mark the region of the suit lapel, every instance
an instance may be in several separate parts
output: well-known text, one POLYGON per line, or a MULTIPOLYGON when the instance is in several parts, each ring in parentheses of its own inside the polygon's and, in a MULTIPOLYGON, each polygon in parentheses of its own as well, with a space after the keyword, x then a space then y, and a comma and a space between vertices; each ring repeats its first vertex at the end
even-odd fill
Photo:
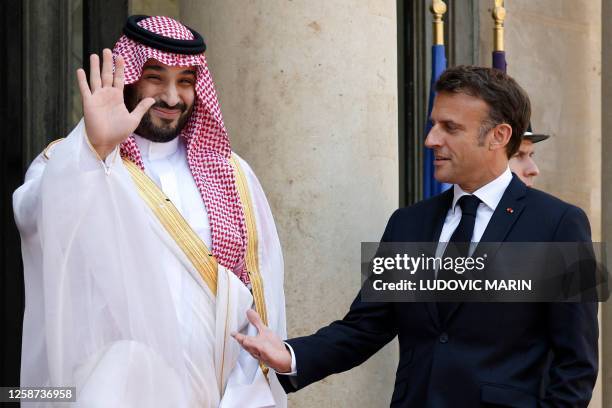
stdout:
MULTIPOLYGON (((430 255, 435 257, 435 251, 448 211, 452 205, 453 193, 453 188, 451 187, 439 196, 440 200, 438 205, 431 213, 432 218, 425 224, 429 227, 427 231, 425 231, 424 242, 431 242, 434 253, 430 255)), ((440 320, 437 305, 435 302, 426 302, 425 305, 436 328, 440 328, 440 320)))
POLYGON ((437 207, 431 213, 432 218, 426 225, 430 227, 425 231, 424 242, 438 242, 448 211, 452 203, 453 195, 453 188, 451 187, 440 195, 437 207))
MULTIPOLYGON (((524 205, 521 201, 526 192, 526 186, 515 174, 505 191, 492 216, 479 242, 500 243, 504 241, 515 223, 524 209, 524 205)), ((491 264, 499 246, 493 246, 489 245, 487 248, 487 264, 491 264)), ((457 310, 462 305, 461 301, 453 304, 448 314, 445 322, 449 321, 457 310)), ((475 257, 480 256, 479 248, 477 247, 472 256, 475 257)))
POLYGON ((504 193, 484 232, 480 242, 503 242, 514 224, 519 217, 525 206, 521 201, 526 192, 526 187, 524 183, 519 180, 517 176, 513 174, 513 179, 504 193))

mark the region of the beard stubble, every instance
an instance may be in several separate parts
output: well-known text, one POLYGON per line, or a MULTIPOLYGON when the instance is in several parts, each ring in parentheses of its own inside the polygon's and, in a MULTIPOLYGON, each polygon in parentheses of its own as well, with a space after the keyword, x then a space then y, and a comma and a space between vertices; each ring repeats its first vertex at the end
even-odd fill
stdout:
MULTIPOLYGON (((140 136, 152 142, 161 143, 166 143, 176 138, 184 128, 192 114, 194 104, 188 108, 186 104, 181 103, 171 106, 156 98, 156 101, 150 109, 144 115, 139 125, 134 132, 140 136), (167 109, 179 109, 181 114, 173 126, 174 120, 170 120, 158 118, 162 123, 162 126, 159 126, 154 123, 151 115, 151 109, 156 107, 167 109)), ((134 86, 126 86, 124 95, 126 106, 130 112, 134 109, 143 98, 137 91, 134 86)))

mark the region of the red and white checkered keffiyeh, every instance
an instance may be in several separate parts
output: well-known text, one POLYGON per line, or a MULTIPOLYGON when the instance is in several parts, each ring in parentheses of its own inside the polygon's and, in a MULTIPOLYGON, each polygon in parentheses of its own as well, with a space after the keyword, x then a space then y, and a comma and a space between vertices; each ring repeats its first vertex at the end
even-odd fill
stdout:
MULTIPOLYGON (((185 138, 187 149, 187 156, 189 167, 206 206, 211 226, 212 240, 212 252, 220 264, 233 271, 245 284, 249 281, 245 266, 245 258, 247 238, 244 214, 236 187, 233 169, 230 163, 231 149, 227 132, 225 128, 216 93, 204 54, 191 55, 171 53, 152 48, 137 42, 123 35, 116 44, 113 51, 114 56, 121 55, 125 61, 125 84, 131 84, 139 80, 143 66, 150 58, 170 66, 195 66, 197 77, 195 87, 196 98, 192 114, 180 136, 185 138)), ((156 34, 175 39, 194 40, 193 34, 183 25, 177 21, 168 17, 156 16, 141 20, 137 25, 156 34)), ((130 136, 121 146, 121 155, 144 169, 142 158, 134 138, 130 136)))

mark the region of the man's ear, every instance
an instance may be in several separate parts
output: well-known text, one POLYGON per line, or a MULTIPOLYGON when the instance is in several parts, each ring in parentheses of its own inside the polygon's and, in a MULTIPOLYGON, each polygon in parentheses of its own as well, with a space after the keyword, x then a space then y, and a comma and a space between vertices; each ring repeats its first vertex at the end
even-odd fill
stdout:
POLYGON ((512 128, 509 124, 503 123, 496 126, 493 129, 491 138, 489 142, 489 150, 505 149, 506 146, 509 142, 512 135, 512 128))

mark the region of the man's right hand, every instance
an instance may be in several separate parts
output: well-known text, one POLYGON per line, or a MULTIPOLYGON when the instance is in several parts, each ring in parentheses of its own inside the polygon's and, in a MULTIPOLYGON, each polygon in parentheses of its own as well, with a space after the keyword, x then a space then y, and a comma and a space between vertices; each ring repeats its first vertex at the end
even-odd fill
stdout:
POLYGON ((241 346, 255 358, 274 370, 278 373, 290 373, 292 360, 291 354, 281 339, 271 330, 264 325, 258 313, 252 309, 247 311, 247 318, 258 330, 258 336, 246 336, 240 333, 232 333, 232 336, 239 342, 241 346))
POLYGON ((77 69, 77 78, 83 102, 83 107, 86 130, 89 140, 101 159, 105 158, 137 128, 145 113, 156 101, 152 98, 143 98, 133 111, 129 112, 124 102, 124 62, 121 56, 116 57, 115 73, 113 67, 112 52, 108 49, 103 49, 103 58, 102 68, 100 72, 100 63, 98 55, 92 54, 90 58, 90 83, 88 84, 84 69, 77 69))

